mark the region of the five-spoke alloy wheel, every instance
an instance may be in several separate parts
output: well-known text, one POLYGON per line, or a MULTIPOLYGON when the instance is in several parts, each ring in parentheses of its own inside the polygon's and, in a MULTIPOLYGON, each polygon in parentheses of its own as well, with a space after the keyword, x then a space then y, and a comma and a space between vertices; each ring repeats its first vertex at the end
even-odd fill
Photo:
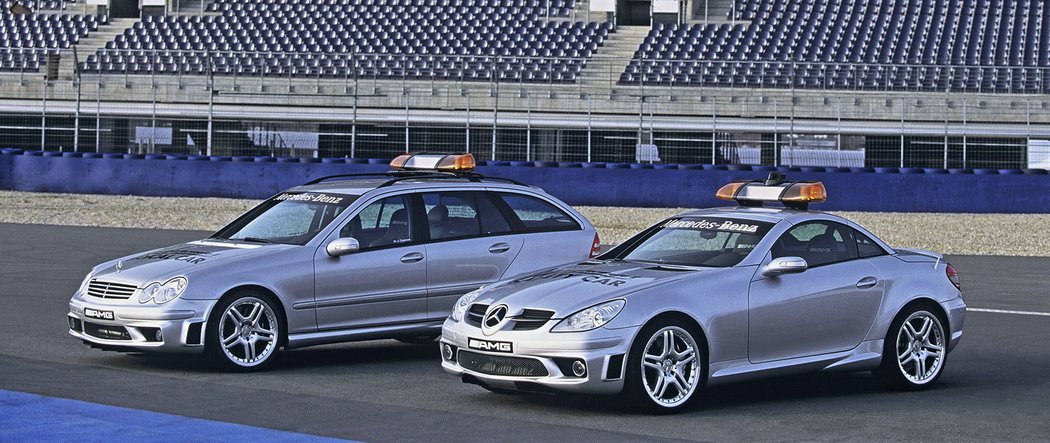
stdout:
POLYGON ((880 374, 890 384, 896 387, 907 389, 924 389, 936 381, 942 373, 947 352, 947 343, 945 329, 940 318, 930 310, 923 307, 918 307, 905 312, 892 325, 887 336, 882 365, 879 370, 880 374))
POLYGON ((281 324, 273 306, 265 298, 246 294, 221 301, 216 307, 216 313, 209 322, 206 340, 205 351, 213 362, 225 368, 239 370, 251 370, 260 369, 268 364, 278 349, 280 342, 281 324))
POLYGON ((625 389, 625 394, 630 396, 643 407, 658 412, 674 412, 686 405, 703 384, 704 366, 703 349, 691 328, 677 321, 672 321, 662 324, 646 326, 641 332, 632 348, 625 389))

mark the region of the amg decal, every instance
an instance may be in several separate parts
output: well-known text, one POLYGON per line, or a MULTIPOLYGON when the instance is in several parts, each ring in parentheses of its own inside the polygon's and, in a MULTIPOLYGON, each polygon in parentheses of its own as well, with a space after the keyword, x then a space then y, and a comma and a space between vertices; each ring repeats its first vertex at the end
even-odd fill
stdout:
POLYGON ((110 311, 102 311, 89 308, 85 308, 84 313, 85 317, 103 320, 115 320, 114 312, 110 311))
POLYGON ((487 351, 506 353, 513 353, 512 342, 491 341, 469 338, 468 341, 468 348, 487 351))

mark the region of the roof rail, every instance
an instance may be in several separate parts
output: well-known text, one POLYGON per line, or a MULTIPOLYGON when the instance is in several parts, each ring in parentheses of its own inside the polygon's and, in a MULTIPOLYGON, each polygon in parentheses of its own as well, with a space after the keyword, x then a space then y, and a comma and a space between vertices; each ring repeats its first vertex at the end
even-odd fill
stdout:
POLYGON ((499 181, 527 187, 535 187, 511 179, 499 177, 489 177, 479 174, 471 172, 461 173, 455 173, 449 172, 445 173, 439 172, 430 173, 404 176, 405 177, 397 177, 386 182, 378 187, 387 187, 401 181, 416 179, 467 179, 469 182, 480 183, 484 181, 499 181))
POLYGON ((303 184, 304 185, 311 185, 334 179, 345 178, 364 178, 387 177, 394 175, 417 175, 430 174, 425 172, 423 173, 411 171, 387 171, 389 172, 375 173, 361 173, 339 174, 319 177, 303 184))
POLYGON ((386 187, 402 181, 414 179, 465 179, 471 182, 495 181, 499 181, 521 186, 535 187, 512 179, 500 177, 491 177, 472 172, 465 172, 459 173, 451 172, 447 172, 400 170, 395 170, 382 173, 364 173, 338 174, 320 177, 312 180, 303 185, 311 185, 334 179, 376 178, 381 177, 387 177, 391 178, 378 187, 386 187))

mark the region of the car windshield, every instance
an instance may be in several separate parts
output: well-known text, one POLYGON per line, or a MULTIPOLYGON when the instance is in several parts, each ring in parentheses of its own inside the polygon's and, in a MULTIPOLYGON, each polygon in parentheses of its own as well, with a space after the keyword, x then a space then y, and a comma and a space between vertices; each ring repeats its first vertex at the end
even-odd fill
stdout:
POLYGON ((310 241, 315 235, 337 218, 339 214, 360 196, 354 195, 302 192, 285 192, 262 203, 216 233, 211 238, 215 239, 234 240, 259 243, 274 243, 303 245, 310 241))
POLYGON ((705 217, 685 217, 672 219, 643 232, 601 257, 605 259, 617 259, 648 262, 670 265, 712 267, 728 267, 736 265, 750 253, 771 228, 774 224, 747 220, 705 217))

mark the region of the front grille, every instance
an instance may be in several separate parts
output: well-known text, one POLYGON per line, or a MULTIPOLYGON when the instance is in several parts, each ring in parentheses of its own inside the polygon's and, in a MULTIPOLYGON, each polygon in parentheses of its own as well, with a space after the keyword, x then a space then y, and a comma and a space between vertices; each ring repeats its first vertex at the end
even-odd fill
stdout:
POLYGON ((117 326, 101 325, 88 322, 84 322, 84 331, 86 334, 97 338, 109 340, 131 340, 132 338, 125 328, 121 326, 117 326))
POLYGON ((548 372, 544 365, 538 360, 529 358, 489 355, 460 350, 458 362, 463 368, 485 374, 503 376, 542 377, 547 376, 548 372))
POLYGON ((88 285, 88 295, 99 298, 110 299, 121 299, 125 300, 130 298, 136 289, 135 285, 98 280, 91 280, 88 285))
POLYGON ((488 309, 489 305, 477 304, 472 304, 469 308, 465 317, 465 321, 469 324, 480 327, 483 318, 485 314, 488 309))
POLYGON ((524 309, 521 315, 513 319, 514 323, 513 330, 534 330, 539 328, 546 324, 555 313, 552 311, 533 309, 524 309))

